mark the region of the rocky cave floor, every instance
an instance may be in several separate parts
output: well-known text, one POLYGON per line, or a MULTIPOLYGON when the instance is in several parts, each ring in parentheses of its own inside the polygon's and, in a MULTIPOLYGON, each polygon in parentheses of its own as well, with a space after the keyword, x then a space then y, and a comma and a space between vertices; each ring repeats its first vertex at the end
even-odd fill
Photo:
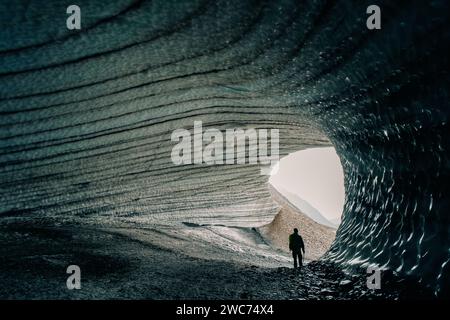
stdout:
POLYGON ((300 270, 284 267, 263 267, 234 261, 212 260, 200 259, 116 232, 106 229, 90 228, 79 226, 49 226, 36 223, 21 223, 0 226, 0 253, 2 260, 0 267, 0 299, 284 299, 308 300, 387 299, 432 298, 430 293, 418 287, 413 282, 382 274, 382 288, 378 290, 369 290, 366 285, 366 276, 364 272, 345 273, 334 265, 321 261, 310 262, 300 270), (71 264, 78 264, 81 269, 81 290, 68 290, 66 286, 66 267, 71 264))

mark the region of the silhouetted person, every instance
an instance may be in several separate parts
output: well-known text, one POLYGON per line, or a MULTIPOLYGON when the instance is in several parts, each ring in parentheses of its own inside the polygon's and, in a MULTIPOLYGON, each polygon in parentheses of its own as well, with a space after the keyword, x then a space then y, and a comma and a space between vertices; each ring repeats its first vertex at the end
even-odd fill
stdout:
POLYGON ((289 236, 289 248, 292 252, 293 257, 294 261, 294 268, 297 268, 297 260, 298 262, 299 267, 302 267, 302 252, 305 253, 304 244, 302 237, 298 234, 298 230, 299 229, 295 228, 294 233, 289 236))

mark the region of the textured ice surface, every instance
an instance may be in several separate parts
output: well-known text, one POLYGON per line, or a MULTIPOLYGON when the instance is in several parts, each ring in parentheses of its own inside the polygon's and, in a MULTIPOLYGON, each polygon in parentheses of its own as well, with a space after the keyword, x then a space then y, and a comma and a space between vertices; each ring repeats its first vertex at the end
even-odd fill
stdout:
POLYGON ((177 1, 80 1, 76 3, 82 8, 82 31, 69 32, 65 27, 65 9, 59 1, 7 2, 0 3, 0 205, 2 221, 45 217, 62 221, 134 221, 140 223, 219 223, 238 226, 259 225, 270 221, 277 210, 266 187, 267 180, 255 166, 174 166, 170 160, 170 133, 177 128, 191 128, 194 120, 202 120, 204 125, 221 129, 239 127, 280 128, 281 155, 312 146, 334 145, 344 166, 347 199, 342 224, 327 258, 343 264, 350 262, 374 263, 415 277, 438 292, 446 292, 449 282, 449 113, 449 4, 445 1, 377 1, 382 10, 382 30, 370 31, 365 27, 367 1, 177 1))

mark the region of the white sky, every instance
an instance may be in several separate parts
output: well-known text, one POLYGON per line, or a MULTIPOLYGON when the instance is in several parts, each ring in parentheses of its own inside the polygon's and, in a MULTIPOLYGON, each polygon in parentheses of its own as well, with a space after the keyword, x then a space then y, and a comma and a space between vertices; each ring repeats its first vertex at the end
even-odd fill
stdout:
POLYGON ((269 182, 275 187, 281 187, 297 195, 308 202, 320 212, 327 219, 332 220, 340 217, 342 213, 345 197, 343 171, 339 158, 336 153, 334 148, 330 147, 326 148, 317 148, 309 149, 292 153, 280 160, 278 171, 270 177, 269 182))

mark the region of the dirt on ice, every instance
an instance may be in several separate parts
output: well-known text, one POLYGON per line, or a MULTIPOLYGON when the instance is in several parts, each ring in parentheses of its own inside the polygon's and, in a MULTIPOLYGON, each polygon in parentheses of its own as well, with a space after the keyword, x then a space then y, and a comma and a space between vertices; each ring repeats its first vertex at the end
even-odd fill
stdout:
MULTIPOLYGON (((253 237, 260 239, 253 247, 260 250, 251 254, 245 245, 239 246, 232 240, 221 237, 224 231, 210 226, 155 226, 151 228, 139 228, 135 226, 112 227, 89 226, 73 224, 54 226, 42 220, 31 223, 11 223, 0 226, 0 253, 2 260, 0 267, 0 299, 302 299, 357 299, 380 298, 396 299, 404 296, 402 288, 409 287, 393 278, 385 281, 382 290, 368 290, 366 284, 366 275, 362 273, 346 274, 337 267, 325 262, 311 262, 299 271, 289 268, 290 260, 280 252, 272 250, 271 255, 263 256, 262 252, 270 252, 270 248, 258 236, 257 231, 236 229, 236 233, 247 241, 253 237), (66 288, 67 266, 75 264, 81 268, 81 290, 70 290, 66 288), (221 244, 214 249, 208 241, 210 237, 223 238, 221 244)), ((417 289, 407 291, 417 295, 417 289)))

